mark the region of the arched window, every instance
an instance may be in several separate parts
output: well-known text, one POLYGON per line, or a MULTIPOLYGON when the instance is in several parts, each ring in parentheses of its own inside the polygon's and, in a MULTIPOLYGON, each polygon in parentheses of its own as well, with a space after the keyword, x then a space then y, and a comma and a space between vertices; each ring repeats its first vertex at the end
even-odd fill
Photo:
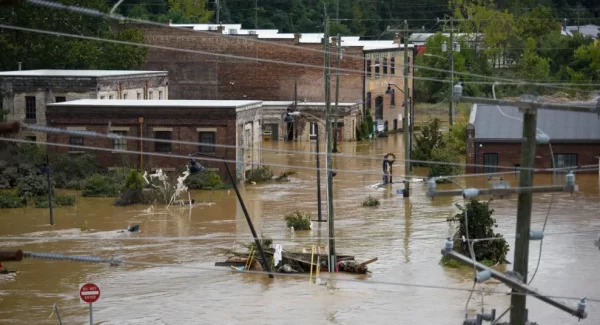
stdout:
POLYGON ((377 58, 375 60, 375 76, 378 77, 380 76, 380 60, 381 59, 377 58))
POLYGON ((385 76, 388 72, 388 68, 387 63, 388 63, 387 58, 383 58, 383 73, 385 76))
POLYGON ((392 57, 390 60, 390 74, 395 75, 395 57, 392 57))

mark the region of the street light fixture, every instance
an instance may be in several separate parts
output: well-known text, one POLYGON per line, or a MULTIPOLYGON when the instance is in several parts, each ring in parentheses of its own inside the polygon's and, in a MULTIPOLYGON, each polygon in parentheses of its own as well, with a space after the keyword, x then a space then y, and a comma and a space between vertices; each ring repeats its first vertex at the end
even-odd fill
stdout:
POLYGON ((54 225, 53 215, 52 194, 51 177, 50 179, 51 173, 51 169, 49 165, 49 161, 47 153, 45 157, 45 162, 44 162, 42 167, 41 168, 41 173, 47 175, 48 191, 49 202, 50 224, 54 225))

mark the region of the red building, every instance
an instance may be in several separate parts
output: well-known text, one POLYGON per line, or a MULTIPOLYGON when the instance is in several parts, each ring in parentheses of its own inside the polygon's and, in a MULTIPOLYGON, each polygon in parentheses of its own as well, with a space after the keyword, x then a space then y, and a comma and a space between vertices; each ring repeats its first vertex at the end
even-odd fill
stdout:
MULTIPOLYGON (((260 156, 255 157, 253 152, 260 151, 260 144, 253 140, 260 138, 261 101, 153 100, 78 100, 66 102, 49 104, 47 110, 47 121, 50 126, 74 130, 84 130, 105 133, 110 132, 125 136, 181 141, 209 143, 233 146, 229 148, 149 141, 76 136, 50 133, 47 142, 104 148, 105 150, 95 152, 101 164, 106 167, 136 166, 142 170, 155 170, 160 168, 170 172, 187 164, 188 160, 184 158, 167 157, 172 154, 185 156, 197 152, 224 157, 228 160, 237 161, 237 169, 235 163, 230 163, 231 171, 237 170, 239 178, 243 179, 245 170, 260 161, 260 156), (242 152, 235 147, 252 148, 252 154, 242 152), (136 151, 140 154, 124 154, 120 150, 136 151)), ((73 147, 56 147, 49 146, 49 154, 65 153, 74 155, 82 153, 81 149, 73 147)), ((227 175, 221 162, 207 162, 198 157, 198 161, 206 167, 217 169, 223 178, 227 180, 227 175)))
MULTIPOLYGON (((523 116, 517 107, 475 104, 472 109, 469 122, 467 126, 467 164, 476 165, 487 165, 483 167, 467 166, 467 173, 488 173, 508 171, 520 166, 520 161, 522 137, 522 122, 523 116)), ((555 168, 571 167, 575 169, 580 169, 584 166, 597 165, 600 154, 600 116, 595 113, 587 113, 539 109, 537 117, 537 129, 549 136, 554 156, 555 168)), ((549 145, 545 144, 539 144, 536 149, 536 168, 553 168, 553 162, 549 145)), ((588 172, 598 172, 596 168, 588 172)))

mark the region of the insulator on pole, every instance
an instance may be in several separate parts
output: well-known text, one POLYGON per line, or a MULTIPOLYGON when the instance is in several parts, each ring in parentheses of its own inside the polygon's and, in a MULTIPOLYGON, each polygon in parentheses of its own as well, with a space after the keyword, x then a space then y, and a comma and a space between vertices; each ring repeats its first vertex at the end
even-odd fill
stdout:
POLYGON ((542 231, 536 231, 532 230, 529 232, 530 240, 540 240, 544 238, 544 232, 542 231))
POLYGON ((453 240, 450 238, 448 238, 445 243, 444 248, 444 252, 446 253, 450 252, 453 248, 453 240))
POLYGON ((483 270, 479 272, 478 271, 475 278, 476 282, 481 283, 491 279, 492 275, 490 271, 488 270, 483 270))
POLYGON ((474 198, 478 196, 479 194, 479 189, 475 188, 468 188, 463 191, 463 198, 474 198))

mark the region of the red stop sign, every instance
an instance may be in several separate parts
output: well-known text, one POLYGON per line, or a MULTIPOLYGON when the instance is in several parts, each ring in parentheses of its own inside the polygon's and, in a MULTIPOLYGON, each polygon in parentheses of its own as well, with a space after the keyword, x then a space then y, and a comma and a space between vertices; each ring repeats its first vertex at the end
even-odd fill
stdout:
POLYGON ((88 283, 84 285, 83 285, 80 290, 80 297, 84 302, 89 303, 93 303, 97 301, 99 299, 100 295, 100 290, 98 286, 92 283, 88 283))

